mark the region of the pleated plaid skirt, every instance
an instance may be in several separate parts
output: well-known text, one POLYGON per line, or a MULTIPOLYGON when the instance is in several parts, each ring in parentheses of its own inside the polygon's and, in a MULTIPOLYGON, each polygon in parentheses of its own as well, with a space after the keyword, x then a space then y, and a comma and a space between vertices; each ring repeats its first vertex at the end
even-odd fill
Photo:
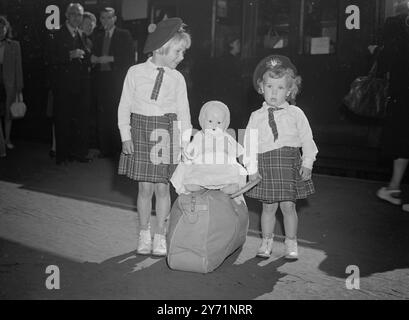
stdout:
POLYGON ((125 175, 131 179, 142 182, 163 183, 168 183, 177 165, 178 161, 179 150, 175 144, 178 143, 179 139, 174 139, 174 132, 173 121, 177 120, 176 114, 170 113, 163 116, 146 116, 132 113, 131 118, 131 134, 134 147, 134 153, 130 155, 121 154, 119 162, 118 174, 125 175))
POLYGON ((299 148, 289 147, 282 148, 266 152, 258 155, 258 167, 262 180, 256 186, 246 193, 248 197, 257 199, 265 203, 271 203, 285 201, 290 201, 294 202, 298 199, 303 199, 315 192, 314 186, 312 180, 303 181, 299 172, 302 162, 299 148))

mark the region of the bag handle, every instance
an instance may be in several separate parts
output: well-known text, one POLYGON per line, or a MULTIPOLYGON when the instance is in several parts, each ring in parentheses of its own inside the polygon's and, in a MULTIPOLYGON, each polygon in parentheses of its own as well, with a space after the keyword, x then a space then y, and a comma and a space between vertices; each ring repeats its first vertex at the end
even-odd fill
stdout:
POLYGON ((22 92, 18 93, 16 95, 16 100, 14 101, 19 102, 23 102, 23 96, 22 92))
POLYGON ((241 195, 249 190, 259 183, 261 181, 262 177, 259 175, 256 180, 252 181, 250 181, 242 188, 235 193, 229 196, 233 199, 241 195))
POLYGON ((377 76, 376 75, 378 64, 378 62, 380 54, 384 47, 383 46, 376 50, 374 57, 374 61, 372 66, 368 74, 368 76, 373 77, 377 76))

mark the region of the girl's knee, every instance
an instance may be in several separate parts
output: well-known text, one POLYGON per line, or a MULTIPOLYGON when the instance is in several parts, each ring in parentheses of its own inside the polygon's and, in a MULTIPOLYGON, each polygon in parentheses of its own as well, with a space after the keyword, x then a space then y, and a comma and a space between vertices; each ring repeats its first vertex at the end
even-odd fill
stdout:
POLYGON ((270 203, 272 204, 267 203, 263 203, 263 213, 268 214, 275 214, 278 208, 278 203, 270 203))
POLYGON ((162 198, 170 196, 169 186, 168 184, 158 183, 159 184, 155 184, 155 196, 158 197, 162 198))
POLYGON ((142 182, 138 184, 140 185, 139 186, 138 195, 144 197, 152 197, 153 195, 154 189, 154 185, 151 183, 142 182))
POLYGON ((290 213, 294 213, 296 211, 296 207, 294 202, 289 201, 285 201, 280 203, 280 209, 282 210, 283 214, 290 213))

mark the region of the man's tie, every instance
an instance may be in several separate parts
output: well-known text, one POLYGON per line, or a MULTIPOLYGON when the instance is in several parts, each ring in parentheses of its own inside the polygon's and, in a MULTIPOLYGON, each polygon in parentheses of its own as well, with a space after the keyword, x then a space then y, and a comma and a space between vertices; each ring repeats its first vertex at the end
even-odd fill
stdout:
POLYGON ((155 82, 151 95, 151 99, 153 100, 157 100, 161 85, 163 80, 164 68, 160 67, 158 67, 157 70, 158 70, 158 74, 156 78, 155 82))
MULTIPOLYGON (((111 41, 111 39, 109 35, 109 31, 105 31, 105 34, 102 47, 102 54, 103 56, 107 56, 109 54, 109 50, 111 41)), ((111 69, 111 67, 109 63, 104 63, 102 64, 101 65, 101 71, 110 71, 111 69)))
POLYGON ((272 130, 273 136, 274 136, 274 140, 275 142, 278 138, 278 134, 277 127, 274 116, 274 111, 280 110, 284 108, 272 107, 271 107, 268 109, 269 119, 269 124, 272 130))

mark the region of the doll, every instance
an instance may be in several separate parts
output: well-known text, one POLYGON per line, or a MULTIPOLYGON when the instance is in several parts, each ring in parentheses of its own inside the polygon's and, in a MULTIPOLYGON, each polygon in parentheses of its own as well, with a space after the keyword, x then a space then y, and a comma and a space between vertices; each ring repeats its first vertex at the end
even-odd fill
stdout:
POLYGON ((233 194, 246 184, 246 179, 247 173, 246 169, 237 162, 237 157, 243 153, 243 148, 231 135, 226 132, 230 122, 230 113, 228 107, 220 101, 209 101, 202 106, 199 116, 199 123, 202 129, 194 135, 192 142, 188 145, 185 151, 185 156, 187 160, 179 164, 170 180, 174 186, 177 193, 188 193, 205 189, 218 189, 227 194, 233 194))

